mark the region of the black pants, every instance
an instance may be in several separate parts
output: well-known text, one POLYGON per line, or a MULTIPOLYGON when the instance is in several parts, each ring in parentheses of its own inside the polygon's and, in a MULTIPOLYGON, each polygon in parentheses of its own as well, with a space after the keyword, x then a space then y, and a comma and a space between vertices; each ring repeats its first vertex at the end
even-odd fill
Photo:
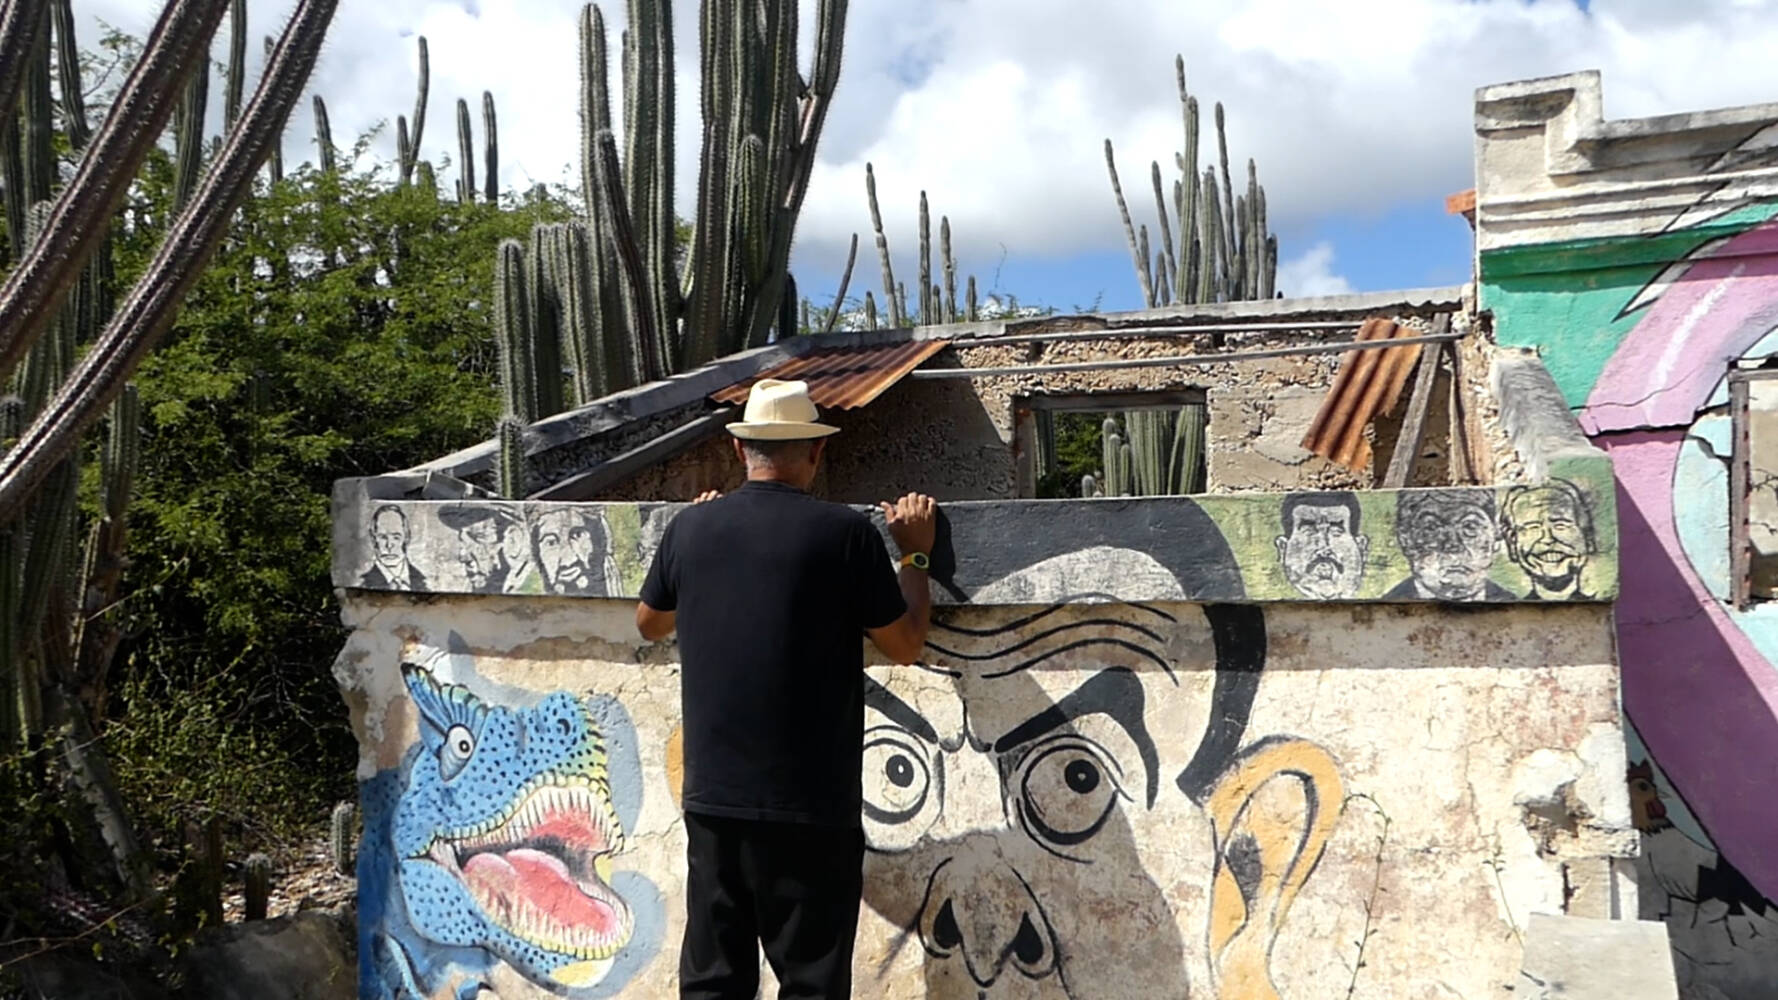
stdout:
POLYGON ((861 830, 711 817, 688 812, 683 816, 688 837, 687 920, 680 961, 681 1000, 753 1000, 759 988, 758 956, 761 943, 780 985, 779 1000, 845 1000, 850 997, 852 955, 861 894, 863 842, 861 830))

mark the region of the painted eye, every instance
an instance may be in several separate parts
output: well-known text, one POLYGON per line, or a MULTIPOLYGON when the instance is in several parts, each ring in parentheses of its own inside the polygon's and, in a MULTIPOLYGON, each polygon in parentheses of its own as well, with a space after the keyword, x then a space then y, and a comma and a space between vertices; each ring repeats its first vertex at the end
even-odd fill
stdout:
POLYGON ((440 753, 440 765, 441 777, 446 780, 452 779, 464 769, 474 752, 476 743, 474 735, 466 726, 454 725, 446 732, 443 746, 440 753))
POLYGON ((871 847, 881 850, 900 850, 912 845, 924 831, 925 824, 918 821, 938 799, 933 787, 933 770, 926 751, 918 738, 897 727, 879 726, 866 732, 863 753, 863 816, 871 847))
POLYGON ((1123 792, 1119 784, 1117 768, 1099 747, 1078 737, 1064 737, 1032 749, 1019 786, 1019 812, 1028 831, 1043 842, 1060 847, 1076 846, 1092 838, 1103 826, 1123 792))

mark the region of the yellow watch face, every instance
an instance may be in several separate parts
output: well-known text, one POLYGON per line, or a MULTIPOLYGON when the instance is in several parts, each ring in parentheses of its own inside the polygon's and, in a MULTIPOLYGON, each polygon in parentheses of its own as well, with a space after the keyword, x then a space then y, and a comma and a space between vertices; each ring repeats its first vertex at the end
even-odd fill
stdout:
POLYGON ((923 571, 928 569, 930 564, 928 556, 923 553, 916 552, 905 556, 903 560, 903 565, 912 567, 923 571))

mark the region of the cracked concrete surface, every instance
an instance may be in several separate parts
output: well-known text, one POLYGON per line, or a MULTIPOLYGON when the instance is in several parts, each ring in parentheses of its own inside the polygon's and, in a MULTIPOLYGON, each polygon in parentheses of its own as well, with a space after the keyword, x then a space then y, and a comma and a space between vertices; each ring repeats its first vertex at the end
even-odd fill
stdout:
MULTIPOLYGON (((1341 996, 1359 961, 1357 996, 1497 996, 1519 967, 1519 936, 1534 914, 1635 905, 1634 890, 1613 866, 1633 855, 1608 608, 1585 605, 1519 606, 1458 612, 1436 607, 1277 605, 1264 611, 1266 660, 1240 746, 1282 748, 1290 769, 1330 763, 1314 787, 1330 821, 1287 909, 1264 921, 1268 977, 1283 998, 1341 996)), ((1106 638, 1135 635, 1117 621, 1146 622, 1172 675, 1107 643, 1062 652, 1020 676, 996 679, 960 660, 961 678, 874 663, 868 672, 928 719, 940 738, 926 765, 946 775, 938 813, 918 828, 867 826, 867 836, 893 854, 873 855, 859 935, 857 990, 888 999, 963 996, 942 953, 921 945, 921 895, 937 869, 975 873, 955 887, 954 905, 987 921, 1010 905, 979 860, 998 857, 1030 885, 1073 997, 1150 997, 1140 983, 1184 981, 1234 1000, 1260 995, 1231 987, 1207 936, 1218 918, 1216 825, 1236 818, 1185 797, 1176 782, 1208 731, 1216 655, 1194 604, 1163 604, 1148 612, 1108 607, 1064 609, 1046 624, 1106 638), (1079 849, 1097 851, 1085 865, 1041 850, 1018 820, 1021 796, 1040 793, 1029 757, 983 758, 974 747, 1025 714, 1056 704, 1108 667, 1134 672, 1134 716, 1081 715, 1061 734, 1127 791, 1108 800, 1110 825, 1079 849), (1134 725, 1154 744, 1152 764, 1143 757, 1134 725), (950 727, 967 727, 975 739, 951 742, 950 727), (1153 805, 1142 790, 1153 775, 1153 805)), ((623 989, 623 996, 673 997, 684 849, 668 748, 678 724, 678 673, 673 646, 636 640, 628 602, 499 597, 427 598, 348 592, 344 603, 353 634, 334 666, 361 741, 360 778, 398 767, 417 730, 397 668, 405 656, 494 703, 528 705, 553 690, 614 695, 630 715, 641 754, 643 801, 616 870, 644 874, 667 899, 660 950, 623 989)), ((1301 797, 1256 794, 1249 800, 1269 818, 1254 830, 1287 830, 1304 815, 1301 797)), ((1008 628, 1035 609, 986 607, 941 611, 974 628, 1008 628)), ((998 978, 982 995, 1051 995, 1054 978, 998 978)), ((499 969, 502 996, 548 995, 499 969)), ((877 779, 866 795, 897 790, 877 779)), ((1070 815, 1051 802, 1050 821, 1070 815)))

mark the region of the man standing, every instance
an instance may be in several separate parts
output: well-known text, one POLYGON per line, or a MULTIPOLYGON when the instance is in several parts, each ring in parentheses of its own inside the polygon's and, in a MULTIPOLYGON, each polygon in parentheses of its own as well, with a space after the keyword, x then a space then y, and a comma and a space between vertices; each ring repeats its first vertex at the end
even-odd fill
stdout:
POLYGON ((780 983, 780 998, 849 998, 851 960, 862 885, 863 839, 861 829, 864 635, 895 663, 912 663, 922 651, 930 618, 929 557, 935 534, 935 501, 914 493, 883 507, 887 525, 903 555, 898 580, 871 520, 850 509, 808 495, 832 427, 821 423, 805 383, 764 379, 753 387, 742 421, 729 426, 748 481, 730 495, 696 504, 669 522, 641 592, 637 628, 651 642, 678 630, 684 731, 683 808, 688 841, 687 921, 679 968, 682 1000, 752 1000, 757 993, 760 944, 780 983))

